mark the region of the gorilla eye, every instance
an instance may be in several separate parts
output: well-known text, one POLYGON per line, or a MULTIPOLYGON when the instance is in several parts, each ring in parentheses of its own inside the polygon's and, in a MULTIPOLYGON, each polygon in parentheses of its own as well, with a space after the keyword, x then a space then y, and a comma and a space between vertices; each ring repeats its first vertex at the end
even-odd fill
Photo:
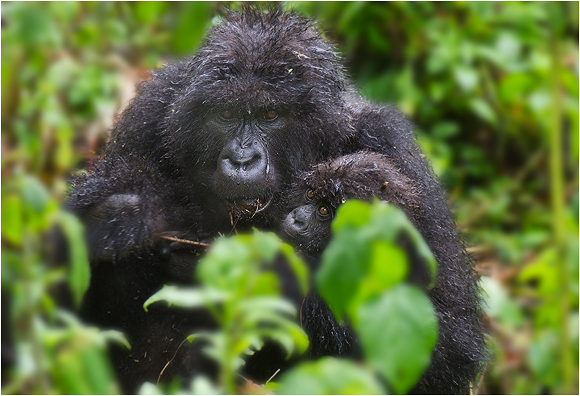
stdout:
POLYGON ((308 189, 306 193, 306 197, 309 199, 313 199, 314 197, 314 191, 312 189, 308 189))
POLYGON ((273 120, 277 118, 278 116, 277 112, 275 111, 272 110, 262 113, 262 118, 266 120, 273 120))
POLYGON ((227 110, 220 112, 220 116, 225 119, 231 119, 233 117, 233 113, 231 111, 227 110))
POLYGON ((321 206, 318 210, 321 215, 325 216, 329 214, 329 209, 325 206, 321 206))

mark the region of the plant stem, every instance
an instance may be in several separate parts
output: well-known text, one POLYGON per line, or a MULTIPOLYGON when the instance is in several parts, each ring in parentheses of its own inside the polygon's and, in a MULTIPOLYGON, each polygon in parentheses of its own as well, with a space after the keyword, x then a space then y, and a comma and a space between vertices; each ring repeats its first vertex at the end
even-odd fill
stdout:
POLYGON ((50 385, 43 366, 44 362, 44 357, 42 345, 39 335, 34 326, 34 318, 38 313, 34 303, 31 298, 32 294, 32 284, 34 281, 33 268, 35 255, 34 253, 37 249, 38 245, 35 238, 37 236, 32 233, 24 232, 23 236, 23 258, 22 262, 23 266, 24 282, 24 300, 26 308, 25 313, 26 317, 25 322, 27 327, 24 331, 24 337, 30 340, 32 347, 32 351, 36 365, 36 369, 34 382, 36 389, 39 393, 46 394, 50 393, 50 385))
POLYGON ((226 303, 223 309, 224 315, 223 325, 222 329, 224 337, 224 344, 222 365, 221 369, 222 379, 222 383, 226 394, 233 395, 237 394, 235 380, 235 374, 232 368, 235 357, 232 355, 232 351, 235 337, 234 335, 235 327, 233 316, 231 312, 231 306, 226 303))
POLYGON ((552 74, 552 89, 553 101, 551 123, 549 132, 550 138, 550 155, 551 195, 554 225, 554 237, 558 260, 559 283, 561 295, 560 300, 561 329, 560 350, 563 380, 565 389, 569 391, 572 385, 572 361, 569 328, 569 313, 570 309, 568 284, 569 276, 565 254, 565 223, 564 214, 565 204, 563 175, 562 124, 562 96, 560 80, 560 61, 559 42, 555 34, 551 41, 551 52, 553 69, 552 74))

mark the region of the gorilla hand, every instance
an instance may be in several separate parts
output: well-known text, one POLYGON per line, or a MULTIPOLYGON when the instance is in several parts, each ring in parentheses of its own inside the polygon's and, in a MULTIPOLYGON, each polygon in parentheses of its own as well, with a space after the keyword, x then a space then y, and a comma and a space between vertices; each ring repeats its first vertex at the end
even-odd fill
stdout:
POLYGON ((161 258, 165 275, 172 281, 180 283, 191 283, 194 278, 194 271, 198 261, 209 245, 207 243, 190 240, 186 237, 178 238, 164 235, 160 237, 161 249, 161 258))
POLYGON ((153 241, 152 235, 163 220, 161 218, 155 219, 155 214, 150 212, 139 195, 127 193, 111 195, 102 202, 97 204, 90 209, 86 217, 86 222, 88 229, 88 237, 91 242, 89 254, 91 261, 115 261, 120 258, 124 258, 150 247, 153 241))

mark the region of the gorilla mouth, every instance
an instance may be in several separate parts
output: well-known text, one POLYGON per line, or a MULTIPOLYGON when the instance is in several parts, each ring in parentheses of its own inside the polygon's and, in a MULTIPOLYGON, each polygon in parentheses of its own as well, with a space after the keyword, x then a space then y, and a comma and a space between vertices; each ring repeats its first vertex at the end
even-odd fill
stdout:
POLYGON ((249 199, 238 201, 234 199, 234 211, 242 215, 254 217, 257 214, 263 211, 268 208, 272 201, 272 196, 268 196, 270 197, 264 198, 249 199))

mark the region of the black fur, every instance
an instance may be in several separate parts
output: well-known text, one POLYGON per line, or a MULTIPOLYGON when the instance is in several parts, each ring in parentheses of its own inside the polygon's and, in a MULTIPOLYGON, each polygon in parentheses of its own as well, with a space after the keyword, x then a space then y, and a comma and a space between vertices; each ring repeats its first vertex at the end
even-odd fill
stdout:
MULTIPOLYGON (((301 249, 303 254, 315 269, 318 264, 320 255, 330 240, 330 222, 338 207, 347 200, 353 198, 369 201, 376 197, 393 204, 403 210, 414 225, 419 226, 424 216, 422 208, 428 198, 415 182, 402 174, 388 157, 376 153, 363 151, 348 155, 314 166, 313 169, 300 175, 289 195, 289 213, 281 223, 281 233, 291 242, 301 249), (322 216, 317 212, 321 207, 329 211, 328 215, 322 216)), ((358 357, 360 353, 355 336, 349 328, 338 324, 328 308, 321 302, 321 298, 312 293, 304 300, 302 308, 307 312, 302 318, 303 327, 313 343, 309 356, 317 358, 325 355, 358 357)), ((439 316, 441 328, 454 326, 455 331, 470 333, 472 327, 479 319, 474 310, 473 315, 465 315, 461 318, 447 316, 447 309, 438 298, 441 292, 436 289, 432 291, 426 287, 431 281, 427 265, 415 250, 407 235, 399 235, 399 244, 407 253, 410 264, 409 281, 417 284, 425 289, 430 297, 439 316)), ((432 384, 434 372, 439 372, 442 363, 449 353, 445 348, 453 349, 440 340, 435 349, 431 367, 412 391, 414 393, 442 393, 441 387, 434 388, 432 384)), ((446 385, 446 390, 459 390, 456 384, 446 385)), ((448 379, 454 378, 450 373, 446 373, 448 379)), ((483 351, 474 351, 475 356, 483 351)))
MULTIPOLYGON (((84 318, 101 326, 123 330, 134 348, 131 352, 120 349, 115 354, 115 365, 125 391, 132 392, 144 381, 166 380, 174 376, 190 377, 200 371, 212 372, 197 350, 181 342, 195 330, 214 326, 204 312, 180 312, 156 303, 146 314, 141 304, 165 283, 184 280, 194 270, 199 251, 192 249, 186 257, 160 236, 168 234, 207 241, 216 236, 250 228, 274 229, 284 209, 284 194, 298 174, 314 164, 365 149, 388 156, 396 170, 422 192, 416 219, 418 227, 438 260, 439 269, 436 287, 430 293, 440 318, 440 336, 433 363, 417 391, 428 393, 465 393, 480 371, 484 345, 475 275, 452 220, 444 194, 416 144, 410 123, 393 108, 373 105, 360 98, 347 80, 333 47, 323 40, 314 24, 299 16, 275 10, 265 13, 250 8, 240 13, 231 12, 222 24, 212 29, 204 43, 192 58, 165 66, 140 85, 137 94, 114 127, 112 137, 93 170, 76 178, 67 205, 87 223, 91 256, 91 281, 83 307, 84 318), (272 110, 277 118, 265 120, 263 116, 272 110)), ((311 320, 311 328, 330 335, 343 331, 333 326, 322 301, 302 310, 311 320)), ((350 335, 341 333, 336 342, 314 343, 310 354, 344 354, 350 335)), ((275 364, 265 358, 252 364, 256 372, 266 372, 275 364)))
POLYGON ((412 180, 400 173, 388 158, 380 154, 363 151, 348 155, 314 166, 312 170, 302 173, 294 184, 288 198, 289 213, 282 222, 281 232, 293 243, 307 254, 317 258, 330 239, 330 224, 338 207, 348 199, 355 198, 370 202, 374 196, 394 204, 402 209, 413 221, 419 214, 420 191, 412 180), (319 209, 323 209, 327 214, 321 214, 319 209))

